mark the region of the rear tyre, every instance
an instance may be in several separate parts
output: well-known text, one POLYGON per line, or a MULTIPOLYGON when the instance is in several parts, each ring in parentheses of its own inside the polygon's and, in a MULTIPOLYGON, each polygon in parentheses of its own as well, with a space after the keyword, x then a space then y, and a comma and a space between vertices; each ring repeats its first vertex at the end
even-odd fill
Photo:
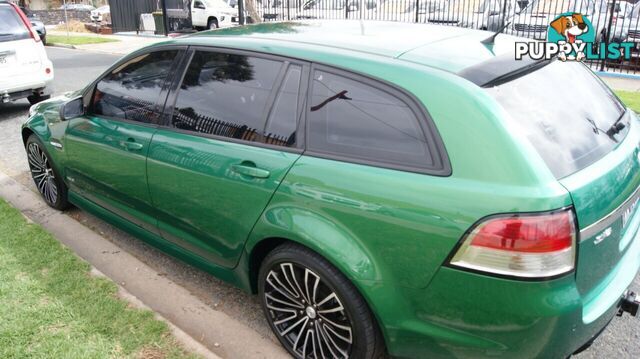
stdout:
POLYGON ((61 210, 67 209, 69 205, 67 198, 67 188, 60 176, 53 167, 50 157, 43 145, 36 135, 32 134, 27 140, 26 147, 27 157, 31 175, 38 190, 45 201, 48 205, 56 209, 61 210))
POLYGON ((51 96, 49 95, 39 96, 41 95, 31 95, 33 96, 28 96, 27 98, 30 104, 33 105, 46 100, 50 99, 51 96))
POLYGON ((308 249, 298 245, 289 243, 279 246, 266 256, 262 264, 259 275, 258 289, 263 309, 270 326, 283 346, 296 358, 381 358, 385 351, 384 342, 375 320, 366 303, 352 283, 324 258, 308 249))
POLYGON ((217 19, 209 19, 207 27, 210 30, 214 30, 219 28, 219 25, 217 19))

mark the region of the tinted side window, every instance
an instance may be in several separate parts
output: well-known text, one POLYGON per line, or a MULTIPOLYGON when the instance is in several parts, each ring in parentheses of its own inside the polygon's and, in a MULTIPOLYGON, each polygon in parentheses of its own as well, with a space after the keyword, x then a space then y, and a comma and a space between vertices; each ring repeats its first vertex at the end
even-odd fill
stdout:
POLYGON ((115 69, 97 84, 92 101, 92 111, 94 115, 110 117, 146 123, 158 123, 160 119, 160 114, 156 105, 160 91, 168 75, 177 56, 178 50, 166 51, 154 52, 131 59, 115 69))
POLYGON ((276 144, 290 147, 296 144, 296 132, 298 121, 298 103, 302 71, 302 67, 298 65, 290 65, 285 76, 277 96, 265 127, 265 142, 271 144, 276 144))
POLYGON ((313 78, 311 107, 308 120, 309 131, 308 148, 312 151, 367 161, 380 162, 394 166, 405 166, 423 168, 434 168, 435 163, 417 117, 407 104, 390 94, 364 83, 322 71, 316 71, 313 78))
POLYGON ((178 95, 172 119, 172 126, 180 129, 213 135, 264 143, 268 141, 265 129, 267 114, 277 88, 276 82, 282 66, 282 62, 242 55, 211 52, 196 52, 186 73, 178 95))

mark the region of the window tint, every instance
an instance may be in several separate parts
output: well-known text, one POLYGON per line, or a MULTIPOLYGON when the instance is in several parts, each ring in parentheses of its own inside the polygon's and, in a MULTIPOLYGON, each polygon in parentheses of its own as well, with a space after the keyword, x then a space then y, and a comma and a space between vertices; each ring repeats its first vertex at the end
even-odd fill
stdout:
POLYGON ((293 146, 296 141, 295 135, 298 121, 298 104, 302 67, 298 65, 290 65, 286 74, 270 115, 265 128, 265 138, 269 144, 278 144, 288 146, 293 146))
POLYGON ((582 63, 554 61, 540 69, 511 81, 486 90, 491 95, 505 108, 510 115, 509 120, 513 121, 536 149, 556 177, 562 178, 590 165, 603 157, 617 146, 618 141, 622 140, 630 128, 628 126, 615 136, 610 137, 606 132, 616 120, 623 114, 624 108, 607 87, 582 63))
POLYGON ((408 105, 388 93, 360 82, 317 70, 314 74, 309 121, 309 131, 308 146, 310 150, 362 160, 386 163, 392 165, 425 168, 434 168, 434 162, 422 130, 414 113, 408 105))
POLYGON ((265 133, 266 117, 273 98, 272 92, 277 91, 276 83, 282 64, 281 62, 241 55, 209 52, 196 52, 184 78, 177 100, 171 124, 180 129, 250 141, 268 143, 279 141, 285 143, 289 138, 278 137, 276 141, 265 133))
POLYGON ((12 41, 31 38, 28 30, 20 18, 17 12, 10 6, 0 4, 0 42, 12 41))
POLYGON ((146 123, 159 123, 160 117, 156 104, 161 89, 171 69, 173 63, 179 51, 168 51, 154 52, 131 59, 115 69, 97 84, 92 103, 92 111, 94 115, 110 117, 146 123))

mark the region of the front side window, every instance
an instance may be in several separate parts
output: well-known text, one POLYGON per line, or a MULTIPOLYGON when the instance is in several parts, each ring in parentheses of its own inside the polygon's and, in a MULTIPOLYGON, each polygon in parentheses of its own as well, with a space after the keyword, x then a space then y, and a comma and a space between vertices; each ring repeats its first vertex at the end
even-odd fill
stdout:
POLYGON ((313 78, 312 97, 308 119, 308 147, 311 151, 393 166, 431 169, 437 166, 416 114, 406 103, 387 92, 361 82, 322 71, 316 71, 313 78))
POLYGON ((161 117, 157 104, 159 93, 168 76, 179 51, 174 50, 154 52, 139 56, 124 63, 113 70, 97 84, 93 97, 91 111, 93 115, 146 123, 159 123, 161 117))
MULTIPOLYGON (((278 79, 283 62, 244 55, 199 51, 194 54, 179 91, 172 119, 172 128, 254 142, 271 143, 275 140, 266 129, 267 118, 272 102, 278 91, 278 79)), ((279 141, 286 142, 291 134, 287 132, 291 128, 278 128, 275 121, 269 121, 271 134, 276 133, 279 141)), ((282 108, 273 111, 272 118, 286 116, 282 108)), ((287 94, 281 94, 280 99, 287 101, 287 94)), ((290 88, 287 91, 298 91, 290 88)))

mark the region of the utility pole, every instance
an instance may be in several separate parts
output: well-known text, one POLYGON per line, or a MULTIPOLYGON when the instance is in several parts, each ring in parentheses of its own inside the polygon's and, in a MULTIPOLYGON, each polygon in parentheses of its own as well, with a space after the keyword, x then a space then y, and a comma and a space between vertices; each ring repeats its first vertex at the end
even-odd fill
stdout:
POLYGON ((65 21, 66 29, 67 39, 69 39, 69 26, 68 17, 67 13, 66 0, 63 0, 63 4, 65 21))
POLYGON ((166 0, 160 0, 161 2, 162 11, 163 15, 163 23, 165 32, 165 36, 168 36, 169 31, 168 22, 167 9, 166 4, 166 0))
POLYGON ((244 7, 244 0, 238 0, 237 4, 238 8, 238 18, 240 26, 245 24, 244 7))

